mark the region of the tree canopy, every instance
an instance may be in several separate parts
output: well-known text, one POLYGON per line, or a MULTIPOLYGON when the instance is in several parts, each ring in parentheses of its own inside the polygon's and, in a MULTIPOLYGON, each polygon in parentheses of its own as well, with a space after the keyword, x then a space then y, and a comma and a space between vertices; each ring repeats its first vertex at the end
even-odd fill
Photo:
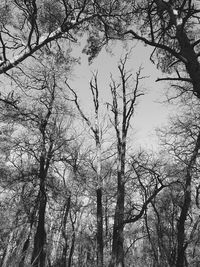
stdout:
POLYGON ((199 113, 200 85, 200 50, 199 21, 200 5, 198 1, 188 0, 141 0, 99 0, 57 0, 5 0, 0 2, 0 72, 2 80, 6 77, 6 89, 1 83, 0 96, 0 212, 1 216, 0 239, 0 265, 4 267, 10 266, 59 267, 89 267, 160 266, 172 267, 200 266, 200 245, 199 192, 200 188, 199 173, 200 128, 199 113), (172 118, 168 125, 159 129, 160 143, 157 151, 136 148, 134 135, 132 130, 138 107, 145 93, 151 85, 146 84, 145 91, 142 83, 144 79, 142 66, 134 72, 127 67, 131 54, 124 49, 124 55, 120 57, 117 66, 112 66, 111 72, 118 73, 118 78, 111 74, 107 90, 110 95, 104 104, 101 100, 102 92, 98 70, 94 72, 88 84, 93 109, 89 110, 82 105, 79 93, 84 88, 74 88, 71 82, 81 53, 72 57, 72 50, 86 40, 82 53, 87 54, 89 65, 98 57, 103 47, 108 47, 111 52, 114 43, 125 42, 134 48, 136 41, 152 48, 148 59, 164 74, 156 82, 164 82, 175 97, 170 98, 180 107, 177 116, 172 118), (100 116, 104 109, 104 117, 100 116))

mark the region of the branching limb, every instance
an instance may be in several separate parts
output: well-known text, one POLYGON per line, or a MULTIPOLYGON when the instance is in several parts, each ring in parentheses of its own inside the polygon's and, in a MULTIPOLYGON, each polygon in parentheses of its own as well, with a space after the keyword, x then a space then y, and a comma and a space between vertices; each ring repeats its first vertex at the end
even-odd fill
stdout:
POLYGON ((72 88, 67 82, 66 80, 65 83, 70 91, 71 91, 74 97, 74 99, 70 101, 73 101, 75 104, 81 116, 87 124, 90 129, 91 129, 94 134, 96 133, 96 131, 94 127, 93 127, 91 122, 87 116, 85 115, 80 106, 78 102, 78 97, 76 93, 72 88))
POLYGON ((180 53, 177 52, 173 49, 168 46, 161 43, 158 43, 154 41, 151 41, 147 39, 146 38, 139 35, 135 32, 133 30, 129 30, 125 32, 124 31, 124 35, 128 35, 129 34, 133 36, 133 38, 141 41, 144 42, 144 43, 157 48, 160 48, 168 52, 174 56, 182 62, 186 64, 187 63, 187 59, 183 57, 180 53))
POLYGON ((124 220, 124 224, 131 223, 133 223, 139 220, 143 215, 148 206, 161 190, 164 190, 162 189, 166 187, 163 185, 159 186, 161 187, 155 188, 155 189, 151 196, 148 197, 142 206, 142 207, 139 213, 136 215, 130 218, 124 220))
MULTIPOLYGON (((46 45, 61 38, 67 38, 71 40, 76 42, 76 39, 72 35, 73 30, 78 28, 85 23, 90 21, 97 17, 97 14, 93 13, 82 16, 81 15, 86 13, 85 10, 87 2, 88 1, 84 1, 77 11, 79 16, 74 20, 69 21, 68 16, 69 18, 69 13, 67 10, 68 6, 66 4, 64 7, 66 10, 66 17, 61 24, 57 29, 50 33, 47 32, 41 35, 38 28, 37 18, 38 14, 38 7, 35 0, 32 0, 31 3, 21 3, 18 1, 14 1, 18 8, 24 13, 25 19, 24 23, 22 27, 24 29, 26 21, 30 28, 29 30, 27 40, 22 44, 20 39, 15 36, 11 36, 9 31, 6 32, 7 37, 13 39, 13 45, 10 49, 17 52, 17 55, 9 59, 6 55, 7 46, 6 48, 6 42, 1 35, 0 41, 2 46, 3 54, 3 59, 0 65, 0 74, 5 73, 22 62, 26 59, 31 56, 42 48, 46 45), (20 49, 18 52, 17 50, 19 47, 20 44, 20 49)), ((63 3, 67 3, 64 0, 63 3)))

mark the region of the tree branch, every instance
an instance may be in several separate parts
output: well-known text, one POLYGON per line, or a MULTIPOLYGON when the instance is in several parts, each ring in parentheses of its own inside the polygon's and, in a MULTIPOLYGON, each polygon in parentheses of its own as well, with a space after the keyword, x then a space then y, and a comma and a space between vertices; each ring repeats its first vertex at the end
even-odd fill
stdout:
POLYGON ((174 56, 182 62, 186 64, 187 63, 187 59, 182 56, 181 55, 181 54, 175 51, 169 47, 163 44, 158 43, 154 41, 151 41, 139 35, 132 30, 129 30, 123 33, 123 35, 126 35, 131 34, 134 38, 135 39, 139 40, 144 42, 144 43, 157 48, 160 48, 168 52, 174 56))
POLYGON ((155 189, 153 194, 148 198, 142 206, 142 207, 139 213, 132 218, 124 220, 124 224, 133 223, 139 220, 143 215, 149 203, 151 203, 151 202, 162 189, 166 187, 167 186, 161 185, 159 188, 155 189))
POLYGON ((167 77, 165 78, 158 78, 157 77, 156 82, 161 81, 175 81, 188 82, 192 83, 192 79, 188 78, 180 78, 182 77, 176 78, 167 77))
POLYGON ((10 60, 5 60, 7 61, 1 63, 0 68, 0 74, 4 73, 16 66, 23 61, 34 54, 37 51, 49 43, 58 39, 62 37, 71 30, 75 29, 78 26, 87 21, 94 19, 98 15, 94 14, 86 18, 84 18, 80 20, 73 23, 71 22, 67 23, 67 22, 60 27, 59 26, 56 30, 49 34, 43 34, 39 39, 38 44, 36 43, 33 47, 32 45, 31 50, 28 46, 24 49, 25 50, 16 56, 15 56, 10 60))
POLYGON ((88 117, 86 117, 81 108, 78 102, 78 97, 75 91, 71 88, 69 84, 65 81, 65 83, 70 91, 72 92, 74 96, 74 100, 72 100, 75 104, 81 116, 85 121, 94 134, 96 134, 96 131, 94 127, 93 127, 91 122, 88 117))

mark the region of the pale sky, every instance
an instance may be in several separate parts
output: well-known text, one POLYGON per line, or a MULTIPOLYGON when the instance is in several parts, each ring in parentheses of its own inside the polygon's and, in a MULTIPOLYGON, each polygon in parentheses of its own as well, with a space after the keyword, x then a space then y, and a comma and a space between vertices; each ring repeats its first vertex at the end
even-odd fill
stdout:
MULTIPOLYGON (((166 92, 165 84, 158 82, 156 84, 155 80, 162 75, 150 61, 149 58, 151 48, 145 47, 139 43, 132 49, 132 53, 127 65, 127 70, 133 70, 133 75, 142 64, 143 68, 143 76, 148 76, 150 77, 142 81, 144 89, 145 87, 145 95, 141 97, 138 105, 136 109, 136 114, 132 122, 132 128, 134 132, 134 143, 139 146, 146 148, 153 149, 157 146, 157 139, 155 136, 155 128, 167 124, 167 118, 177 111, 175 107, 168 104, 159 103, 166 99, 164 95, 166 92)), ((92 75, 92 71, 98 70, 100 99, 105 103, 110 99, 110 92, 109 85, 111 72, 116 78, 120 76, 119 75, 117 68, 120 57, 124 55, 125 51, 122 44, 119 43, 112 48, 112 56, 103 49, 99 56, 94 61, 89 67, 87 57, 86 55, 82 55, 81 59, 81 63, 79 66, 75 67, 70 84, 76 91, 80 99, 80 103, 84 110, 88 115, 92 115, 92 101, 89 86, 89 82, 92 75)), ((77 48, 74 53, 75 56, 81 52, 81 48, 77 48)), ((132 42, 130 47, 133 46, 133 42, 132 42)))

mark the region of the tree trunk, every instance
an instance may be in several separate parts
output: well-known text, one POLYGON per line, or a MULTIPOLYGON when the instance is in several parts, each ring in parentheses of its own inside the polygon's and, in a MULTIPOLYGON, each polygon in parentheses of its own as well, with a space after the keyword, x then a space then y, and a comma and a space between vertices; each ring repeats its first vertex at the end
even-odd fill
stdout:
POLYGON ((102 190, 103 184, 102 186, 101 167, 101 146, 100 137, 99 126, 98 113, 98 109, 96 112, 96 127, 95 136, 97 155, 97 179, 96 184, 97 182, 96 190, 96 194, 97 208, 96 206, 97 212, 96 218, 97 220, 97 246, 97 267, 103 267, 104 258, 103 257, 103 213, 102 194, 102 190))
POLYGON ((37 227, 36 232, 34 239, 34 246, 31 263, 33 267, 43 267, 45 266, 45 262, 46 254, 44 248, 44 246, 46 242, 45 219, 46 205, 47 201, 45 189, 46 172, 45 169, 45 158, 41 155, 40 162, 40 172, 39 176, 40 180, 39 199, 39 210, 38 208, 39 215, 37 227))
POLYGON ((71 267, 72 265, 72 261, 75 245, 75 229, 73 229, 72 240, 70 251, 68 261, 68 267, 71 267))
POLYGON ((145 226, 148 238, 148 240, 150 244, 153 256, 153 266, 159 266, 159 263, 158 254, 156 250, 160 249, 158 248, 160 247, 156 248, 155 246, 157 245, 153 242, 151 235, 151 233, 148 222, 148 218, 147 211, 145 211, 144 222, 145 222, 145 226))
MULTIPOLYGON (((124 249, 123 245, 124 241, 124 212, 125 190, 125 169, 126 147, 126 135, 125 124, 126 120, 124 117, 123 119, 122 134, 122 138, 118 140, 118 163, 117 170, 118 168, 117 175, 117 200, 115 210, 114 220, 113 233, 113 241, 112 246, 111 261, 109 267, 124 267, 124 249)), ((124 112, 123 114, 126 114, 126 108, 124 112)))
POLYGON ((187 244, 185 234, 185 225, 191 202, 191 191, 192 175, 192 171, 197 158, 200 147, 200 132, 199 132, 195 146, 190 160, 187 167, 186 171, 186 175, 185 188, 183 206, 182 204, 181 212, 177 226, 177 243, 178 241, 177 250, 177 254, 176 267, 183 267, 186 261, 185 251, 187 247, 187 244))
POLYGON ((118 148, 118 169, 117 178, 118 182, 117 193, 117 200, 115 210, 114 220, 113 233, 112 253, 111 257, 111 261, 109 267, 124 267, 124 249, 123 245, 124 241, 124 212, 125 190, 125 181, 124 177, 125 173, 125 164, 126 146, 125 137, 124 135, 122 139, 123 141, 118 148))
MULTIPOLYGON (((174 10, 171 4, 166 3, 166 1, 163 1, 157 0, 155 1, 158 7, 162 9, 167 11, 170 17, 170 19, 171 23, 175 26, 176 30, 176 37, 177 37, 180 48, 179 56, 180 55, 181 55, 184 61, 185 66, 191 80, 193 87, 193 91, 194 95, 198 97, 200 100, 200 66, 197 53, 195 51, 195 47, 192 43, 188 33, 187 32, 184 28, 183 23, 178 23, 177 19, 180 17, 174 14, 174 10)), ((190 12, 195 12, 190 10, 188 10, 188 14, 190 12)))
POLYGON ((44 248, 44 246, 46 242, 45 220, 46 200, 46 194, 45 194, 43 186, 42 187, 40 191, 39 216, 37 228, 34 240, 34 248, 32 258, 31 264, 32 262, 33 267, 44 267, 45 265, 45 260, 46 254, 44 248))
POLYGON ((25 263, 26 255, 30 245, 30 238, 32 231, 33 226, 35 218, 35 208, 31 214, 30 219, 30 228, 28 234, 28 238, 27 236, 26 240, 23 245, 22 252, 21 261, 20 259, 19 267, 24 267, 25 265, 25 263))
POLYGON ((186 69, 192 81, 194 94, 200 99, 200 64, 199 64, 197 55, 186 33, 182 30, 182 26, 178 26, 180 27, 177 27, 177 36, 181 49, 181 53, 183 56, 187 61, 187 63, 185 63, 186 69))
POLYGON ((102 190, 103 189, 99 188, 96 190, 97 202, 97 267, 103 267, 103 223, 102 200, 102 190))
POLYGON ((124 217, 124 201, 125 189, 124 184, 121 180, 121 174, 122 173, 118 172, 118 186, 117 201, 115 211, 114 221, 113 232, 113 237, 112 250, 111 261, 109 267, 124 267, 124 250, 123 245, 124 239, 123 235, 124 223, 123 225, 124 217))
POLYGON ((189 209, 191 201, 191 176, 188 169, 188 171, 186 177, 186 188, 185 192, 184 201, 181 212, 179 220, 177 226, 177 243, 178 241, 177 250, 177 256, 176 267, 182 267, 184 266, 185 258, 185 252, 187 245, 185 238, 185 222, 186 222, 189 209))
POLYGON ((71 202, 71 198, 70 195, 67 199, 65 206, 65 211, 63 220, 63 224, 62 235, 65 241, 63 242, 65 242, 62 253, 62 266, 65 267, 67 266, 67 259, 68 243, 68 236, 66 234, 66 228, 67 220, 70 208, 71 202))
MULTIPOLYGON (((110 85, 112 96, 113 103, 112 104, 112 111, 114 114, 114 124, 117 140, 117 197, 115 210, 113 230, 113 238, 111 258, 110 262, 109 267, 124 267, 124 249, 123 245, 124 241, 124 216, 125 194, 125 171, 126 149, 126 140, 131 117, 132 117, 134 110, 134 106, 136 99, 139 95, 137 95, 138 86, 139 82, 139 72, 138 72, 136 80, 137 81, 133 93, 132 97, 127 100, 128 79, 132 76, 130 75, 128 76, 125 70, 125 66, 128 56, 127 54, 118 67, 120 73, 122 93, 119 97, 117 90, 118 89, 115 83, 110 85), (121 96, 122 102, 122 107, 120 110, 118 101, 121 96), (121 116, 121 124, 120 121, 119 116, 121 116)), ((130 98, 130 92, 129 95, 130 98)))
POLYGON ((97 212, 96 216, 97 224, 96 236, 97 256, 97 267, 103 267, 103 260, 104 262, 103 255, 103 211, 102 196, 102 192, 103 184, 101 174, 101 137, 99 125, 99 100, 98 96, 99 96, 97 80, 97 74, 93 76, 94 80, 94 82, 92 78, 90 82, 90 87, 92 94, 93 98, 93 102, 95 110, 95 127, 92 126, 92 124, 89 119, 85 116, 80 107, 77 100, 77 96, 73 89, 71 89, 69 85, 68 88, 71 90, 75 97, 75 102, 76 106, 80 113, 82 117, 85 121, 93 133, 94 135, 96 147, 97 164, 96 173, 96 202, 97 200, 96 208, 97 212))

